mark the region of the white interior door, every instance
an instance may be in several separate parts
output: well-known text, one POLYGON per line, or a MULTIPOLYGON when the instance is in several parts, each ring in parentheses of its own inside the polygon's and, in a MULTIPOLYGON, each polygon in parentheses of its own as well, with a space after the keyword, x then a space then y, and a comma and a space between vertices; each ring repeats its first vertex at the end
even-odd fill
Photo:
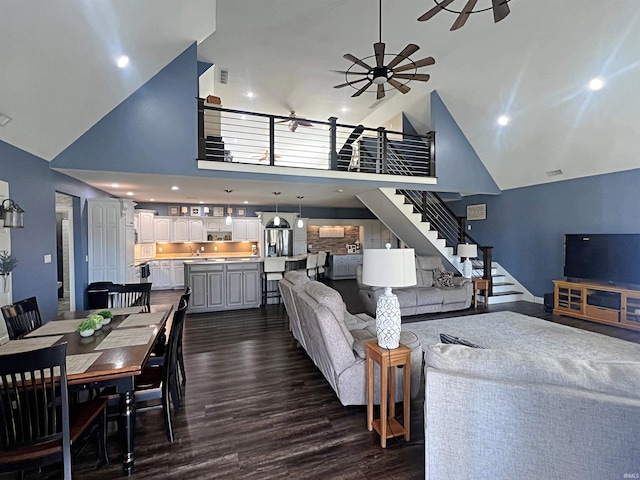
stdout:
MULTIPOLYGON (((10 229, 8 228, 0 227, 0 251, 11 252, 11 246, 10 229)), ((8 288, 5 292, 0 283, 0 307, 12 303, 12 278, 13 274, 10 274, 8 282, 8 288)), ((0 203, 9 197, 9 186, 7 182, 0 180, 0 203)), ((9 340, 5 322, 2 318, 0 321, 0 344, 2 344, 9 340)))

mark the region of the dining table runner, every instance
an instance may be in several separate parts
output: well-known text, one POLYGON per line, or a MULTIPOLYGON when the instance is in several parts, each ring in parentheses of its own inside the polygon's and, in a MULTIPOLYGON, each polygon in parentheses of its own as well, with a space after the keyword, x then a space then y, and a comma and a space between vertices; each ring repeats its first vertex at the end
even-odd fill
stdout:
POLYGON ((129 315, 126 319, 119 324, 117 328, 144 327, 152 325, 156 325, 161 322, 166 314, 166 312, 153 312, 151 313, 141 313, 133 314, 129 315))
POLYGON ((154 332, 154 328, 149 327, 145 328, 135 328, 111 331, 99 345, 95 347, 95 350, 101 350, 115 348, 120 348, 147 344, 154 332))

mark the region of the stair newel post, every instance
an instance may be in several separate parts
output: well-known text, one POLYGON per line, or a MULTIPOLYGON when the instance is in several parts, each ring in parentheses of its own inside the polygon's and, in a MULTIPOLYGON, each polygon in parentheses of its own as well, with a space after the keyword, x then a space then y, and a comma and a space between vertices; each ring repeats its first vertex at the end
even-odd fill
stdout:
POLYGON ((376 173, 387 173, 387 137, 386 132, 384 127, 378 127, 377 132, 378 136, 377 141, 378 139, 378 152, 377 159, 378 165, 376 169, 376 173))
POLYGON ((420 210, 422 219, 422 222, 428 222, 427 207, 427 192, 422 190, 421 195, 422 199, 421 200, 421 206, 420 210))
POLYGON ((269 118, 269 163, 272 167, 275 165, 275 119, 272 115, 269 118))
POLYGON ((329 153, 330 157, 330 169, 334 171, 338 171, 338 165, 337 142, 337 117, 328 117, 330 124, 329 130, 330 138, 330 151, 329 153))
POLYGON ((458 223, 458 243, 465 243, 465 236, 467 220, 467 217, 457 217, 458 223))
POLYGON ((197 98, 198 112, 198 158, 203 160, 206 156, 205 142, 204 133, 204 98, 197 98))
POLYGON ((480 247, 483 253, 483 278, 489 280, 489 287, 488 296, 492 296, 493 292, 492 267, 492 254, 493 246, 484 246, 480 247))
POLYGON ((429 144, 429 164, 428 175, 432 177, 436 177, 436 168, 435 147, 436 149, 435 140, 435 131, 427 132, 427 136, 429 144))

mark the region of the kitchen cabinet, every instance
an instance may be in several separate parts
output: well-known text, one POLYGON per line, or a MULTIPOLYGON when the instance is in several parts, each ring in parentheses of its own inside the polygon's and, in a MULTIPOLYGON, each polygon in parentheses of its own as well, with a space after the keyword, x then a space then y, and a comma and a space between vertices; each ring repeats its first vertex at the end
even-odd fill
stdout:
POLYGON ((167 217, 156 217, 154 220, 154 242, 172 242, 173 222, 173 218, 167 217))
POLYGON ((149 281, 152 282, 152 290, 169 289, 173 288, 173 284, 171 260, 154 260, 149 262, 150 268, 150 274, 149 281))
POLYGON ((184 287, 184 260, 171 260, 172 284, 172 288, 176 289, 184 287))
POLYGON ((137 234, 137 243, 151 243, 155 242, 154 224, 155 222, 155 212, 151 210, 136 210, 134 222, 137 234))
POLYGON ((232 237, 233 241, 259 241, 260 223, 258 219, 249 219, 233 218, 233 233, 232 237))
POLYGON ((125 283, 134 277, 134 256, 135 240, 133 212, 134 206, 132 201, 121 199, 87 199, 88 223, 88 282, 111 281, 115 283, 125 283))
POLYGON ((256 308, 260 306, 261 296, 261 285, 260 281, 261 263, 257 261, 237 262, 217 262, 198 261, 191 263, 185 263, 184 278, 185 286, 190 286, 192 290, 192 295, 189 307, 189 312, 203 312, 250 308, 256 308))
POLYGON ((348 254, 346 255, 331 255, 329 262, 329 278, 333 280, 336 279, 349 279, 356 278, 356 270, 357 266, 362 264, 362 254, 348 254))
POLYGON ((306 254, 308 250, 307 247, 307 229, 308 219, 303 219, 304 224, 303 228, 298 228, 296 223, 294 227, 294 246, 293 255, 299 255, 306 254))
POLYGON ((218 219, 208 219, 205 221, 206 231, 209 232, 231 232, 233 227, 232 225, 226 225, 225 218, 218 219))
POLYGON ((203 220, 199 219, 177 218, 173 223, 173 236, 172 238, 174 242, 200 242, 205 240, 203 220))

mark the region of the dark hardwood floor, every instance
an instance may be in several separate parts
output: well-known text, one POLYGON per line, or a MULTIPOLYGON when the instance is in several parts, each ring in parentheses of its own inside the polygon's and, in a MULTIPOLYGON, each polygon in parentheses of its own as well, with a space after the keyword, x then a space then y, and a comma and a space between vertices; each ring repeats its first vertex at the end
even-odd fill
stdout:
MULTIPOLYGON (((183 408, 175 418, 175 444, 166 442, 160 411, 138 414, 136 430, 136 468, 134 478, 145 479, 318 479, 424 479, 423 391, 411 405, 411 441, 390 439, 387 449, 381 449, 378 436, 366 429, 366 406, 343 407, 320 372, 292 338, 284 308, 274 305, 267 308, 204 314, 187 315, 184 336, 184 353, 188 377, 183 408)), ((405 323, 504 310, 509 310, 613 336, 640 343, 640 333, 544 313, 543 305, 516 302, 477 309, 404 318, 405 323)), ((95 469, 96 453, 92 444, 74 460, 74 477, 85 479, 112 479, 121 476, 119 436, 114 431, 109 434, 108 442, 111 466, 95 469)), ((329 282, 341 292, 350 311, 354 313, 363 311, 354 281, 329 282)), ((180 292, 152 292, 152 303, 177 303, 180 292)), ((28 476, 35 479, 59 475, 59 466, 28 476)))

